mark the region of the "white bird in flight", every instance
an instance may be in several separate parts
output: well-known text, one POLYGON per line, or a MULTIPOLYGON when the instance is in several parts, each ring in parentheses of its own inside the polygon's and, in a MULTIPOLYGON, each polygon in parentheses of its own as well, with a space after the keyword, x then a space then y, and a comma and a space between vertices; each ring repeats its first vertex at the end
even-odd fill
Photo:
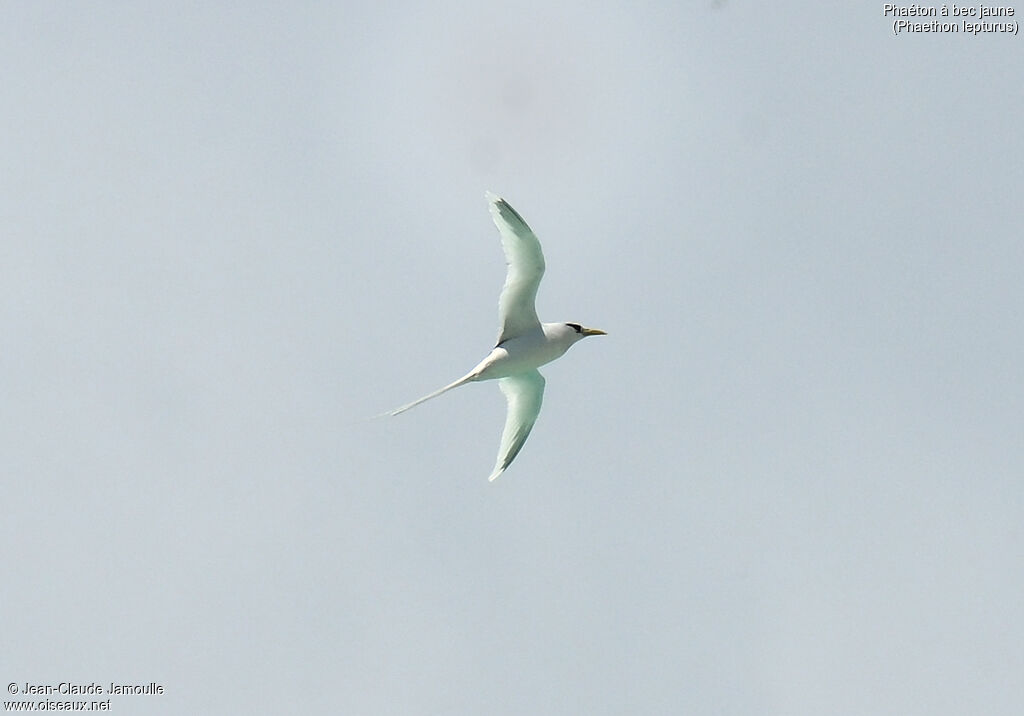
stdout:
POLYGON ((439 390, 391 411, 388 415, 396 415, 466 383, 497 379, 507 402, 507 414, 496 463, 488 480, 493 481, 510 465, 522 448, 535 423, 541 409, 545 380, 537 368, 562 356, 575 343, 587 336, 606 335, 602 330, 585 327, 577 323, 540 323, 535 308, 535 297, 545 269, 545 262, 539 241, 525 220, 503 199, 487 191, 491 215, 498 229, 508 268, 505 282, 499 300, 499 332, 496 346, 469 373, 439 390))

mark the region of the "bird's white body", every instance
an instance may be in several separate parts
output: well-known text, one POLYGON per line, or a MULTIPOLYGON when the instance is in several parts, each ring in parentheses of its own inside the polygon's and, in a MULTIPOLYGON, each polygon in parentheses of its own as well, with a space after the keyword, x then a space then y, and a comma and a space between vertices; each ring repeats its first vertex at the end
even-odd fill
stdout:
POLYGON ((584 336, 565 323, 542 323, 539 329, 514 338, 510 338, 494 348, 471 372, 476 381, 507 377, 540 367, 559 358, 567 352, 570 347, 584 336))
POLYGON ((485 358, 463 377, 432 393, 392 411, 390 415, 396 415, 454 388, 470 382, 497 379, 509 405, 497 462, 489 478, 492 481, 504 471, 520 451, 539 414, 545 382, 537 368, 562 356, 575 343, 588 335, 604 335, 603 331, 587 328, 575 323, 539 323, 534 306, 535 296, 545 269, 545 264, 539 241, 519 214, 500 197, 488 193, 492 217, 500 233, 508 267, 505 284, 499 299, 500 328, 497 344, 485 358))

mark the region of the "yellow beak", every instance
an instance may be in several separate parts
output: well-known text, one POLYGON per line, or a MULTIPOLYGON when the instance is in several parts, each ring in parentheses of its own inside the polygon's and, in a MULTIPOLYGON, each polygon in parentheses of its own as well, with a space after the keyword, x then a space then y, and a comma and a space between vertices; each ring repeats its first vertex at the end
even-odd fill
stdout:
POLYGON ((583 328, 582 334, 586 336, 601 335, 608 335, 605 331, 599 329, 589 328, 583 328))

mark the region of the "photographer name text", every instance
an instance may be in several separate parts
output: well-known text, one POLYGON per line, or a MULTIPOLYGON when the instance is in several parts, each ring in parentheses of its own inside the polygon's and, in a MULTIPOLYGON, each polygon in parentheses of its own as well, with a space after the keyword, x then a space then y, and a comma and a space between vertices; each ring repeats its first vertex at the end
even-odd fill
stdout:
POLYGON ((55 685, 51 684, 33 684, 27 682, 19 689, 17 684, 11 683, 8 687, 8 691, 11 695, 18 693, 26 695, 142 695, 161 695, 165 692, 163 685, 155 682, 151 682, 147 684, 123 684, 111 682, 106 686, 93 682, 86 684, 70 682, 61 682, 55 685))

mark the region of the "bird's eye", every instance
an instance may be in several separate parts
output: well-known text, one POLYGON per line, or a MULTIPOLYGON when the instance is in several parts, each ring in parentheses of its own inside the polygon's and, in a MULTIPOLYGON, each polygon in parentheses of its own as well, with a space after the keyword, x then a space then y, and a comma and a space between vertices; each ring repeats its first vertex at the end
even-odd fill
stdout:
POLYGON ((577 334, 582 332, 582 327, 580 324, 572 323, 567 323, 566 325, 573 328, 577 334))

